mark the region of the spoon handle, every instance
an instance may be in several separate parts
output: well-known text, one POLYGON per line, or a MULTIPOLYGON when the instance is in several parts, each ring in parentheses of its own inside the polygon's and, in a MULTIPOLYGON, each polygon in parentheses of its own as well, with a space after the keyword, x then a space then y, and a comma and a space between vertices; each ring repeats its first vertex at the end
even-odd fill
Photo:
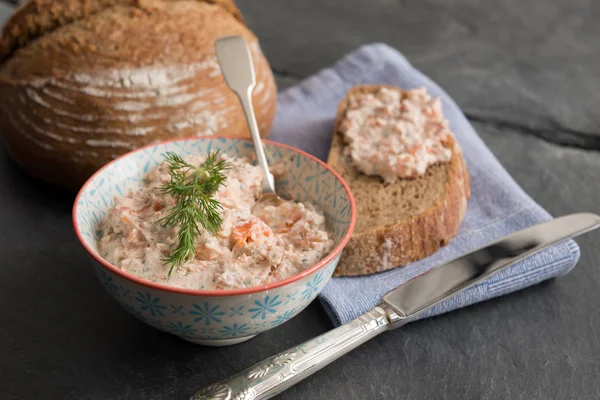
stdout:
POLYGON ((249 129, 254 145, 258 163, 262 169, 266 178, 263 184, 263 193, 275 193, 274 180, 272 175, 269 170, 268 163, 264 151, 255 115, 252 103, 251 95, 256 83, 256 77, 250 50, 245 40, 240 36, 226 36, 216 40, 215 45, 217 58, 224 78, 228 86, 238 97, 242 106, 249 129))

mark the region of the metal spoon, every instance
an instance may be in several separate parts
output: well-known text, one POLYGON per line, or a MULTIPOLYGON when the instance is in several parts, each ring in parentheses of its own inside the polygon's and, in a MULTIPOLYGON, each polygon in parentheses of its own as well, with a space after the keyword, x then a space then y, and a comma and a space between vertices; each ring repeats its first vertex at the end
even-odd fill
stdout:
POLYGON ((273 175, 270 172, 264 151, 252 103, 251 95, 256 84, 256 75, 251 56, 250 50, 245 40, 240 36, 227 36, 215 40, 216 55, 224 78, 228 86, 238 97, 242 106, 251 136, 253 141, 258 163, 262 169, 265 177, 263 184, 262 196, 255 206, 259 204, 271 203, 276 204, 283 200, 276 195, 273 175))

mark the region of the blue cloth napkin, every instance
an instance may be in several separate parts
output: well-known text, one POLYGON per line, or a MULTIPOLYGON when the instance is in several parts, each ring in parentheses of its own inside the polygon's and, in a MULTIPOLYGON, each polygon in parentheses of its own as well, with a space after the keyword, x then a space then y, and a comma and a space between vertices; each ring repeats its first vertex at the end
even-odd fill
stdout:
MULTIPOLYGON (((550 215, 529 197, 515 182, 485 145, 454 101, 436 84, 411 66, 399 52, 385 44, 375 44, 362 47, 348 55, 331 67, 321 71, 296 86, 279 94, 279 107, 271 139, 289 144, 304 150, 323 160, 327 158, 338 103, 352 86, 359 84, 391 84, 407 89, 425 86, 430 94, 441 98, 444 113, 463 150, 471 178, 472 194, 465 219, 457 235, 449 244, 428 258, 401 268, 362 277, 334 278, 324 289, 320 297, 322 303, 335 325, 344 323, 366 312, 379 303, 385 293, 412 278, 507 234, 550 219, 550 215)), ((575 242, 568 240, 530 257, 499 274, 432 309, 424 317, 440 314, 524 288, 550 278, 566 274, 575 266, 580 254, 575 242)))

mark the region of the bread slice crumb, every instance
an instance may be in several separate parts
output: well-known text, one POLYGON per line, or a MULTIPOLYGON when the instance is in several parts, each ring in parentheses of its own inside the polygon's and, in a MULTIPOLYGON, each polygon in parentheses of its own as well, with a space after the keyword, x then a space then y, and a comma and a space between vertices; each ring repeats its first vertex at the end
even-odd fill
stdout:
POLYGON ((467 202, 470 197, 470 179, 460 146, 453 137, 448 145, 452 150, 451 161, 430 166, 423 175, 409 179, 401 179, 391 184, 386 183, 379 177, 366 175, 360 172, 346 155, 344 139, 339 127, 343 121, 350 97, 362 94, 375 93, 382 88, 401 91, 401 89, 390 85, 366 85, 353 87, 339 105, 328 163, 343 177, 350 187, 355 198, 357 209, 357 224, 353 235, 345 249, 334 275, 339 276, 349 276, 364 275, 399 267, 428 256, 447 244, 455 236, 466 213, 467 202))

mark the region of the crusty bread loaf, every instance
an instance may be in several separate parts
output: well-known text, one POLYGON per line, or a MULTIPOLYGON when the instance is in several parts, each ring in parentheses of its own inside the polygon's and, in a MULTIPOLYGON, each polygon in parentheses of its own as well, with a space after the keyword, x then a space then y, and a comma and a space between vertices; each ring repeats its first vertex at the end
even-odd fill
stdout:
POLYGON ((247 29, 235 4, 229 0, 32 0, 21 6, 4 27, 0 41, 0 133, 9 152, 17 162, 35 176, 75 190, 97 169, 117 156, 146 144, 176 137, 216 134, 234 136, 249 136, 239 101, 224 83, 215 55, 214 41, 224 35, 241 35, 249 42, 257 72, 257 84, 253 98, 261 134, 269 134, 276 110, 276 87, 272 73, 254 35, 247 29))
POLYGON ((425 174, 414 179, 402 179, 392 184, 386 184, 378 176, 368 176, 360 172, 344 153, 345 143, 339 128, 344 118, 350 96, 365 93, 374 93, 383 87, 395 90, 401 90, 393 86, 358 86, 351 89, 339 105, 328 163, 344 178, 352 190, 357 206, 357 222, 353 236, 344 251, 335 273, 336 276, 349 276, 369 274, 404 265, 423 258, 433 253, 446 244, 454 237, 466 212, 467 201, 470 196, 470 180, 460 147, 453 138, 449 144, 453 152, 451 162, 430 166, 425 174))

